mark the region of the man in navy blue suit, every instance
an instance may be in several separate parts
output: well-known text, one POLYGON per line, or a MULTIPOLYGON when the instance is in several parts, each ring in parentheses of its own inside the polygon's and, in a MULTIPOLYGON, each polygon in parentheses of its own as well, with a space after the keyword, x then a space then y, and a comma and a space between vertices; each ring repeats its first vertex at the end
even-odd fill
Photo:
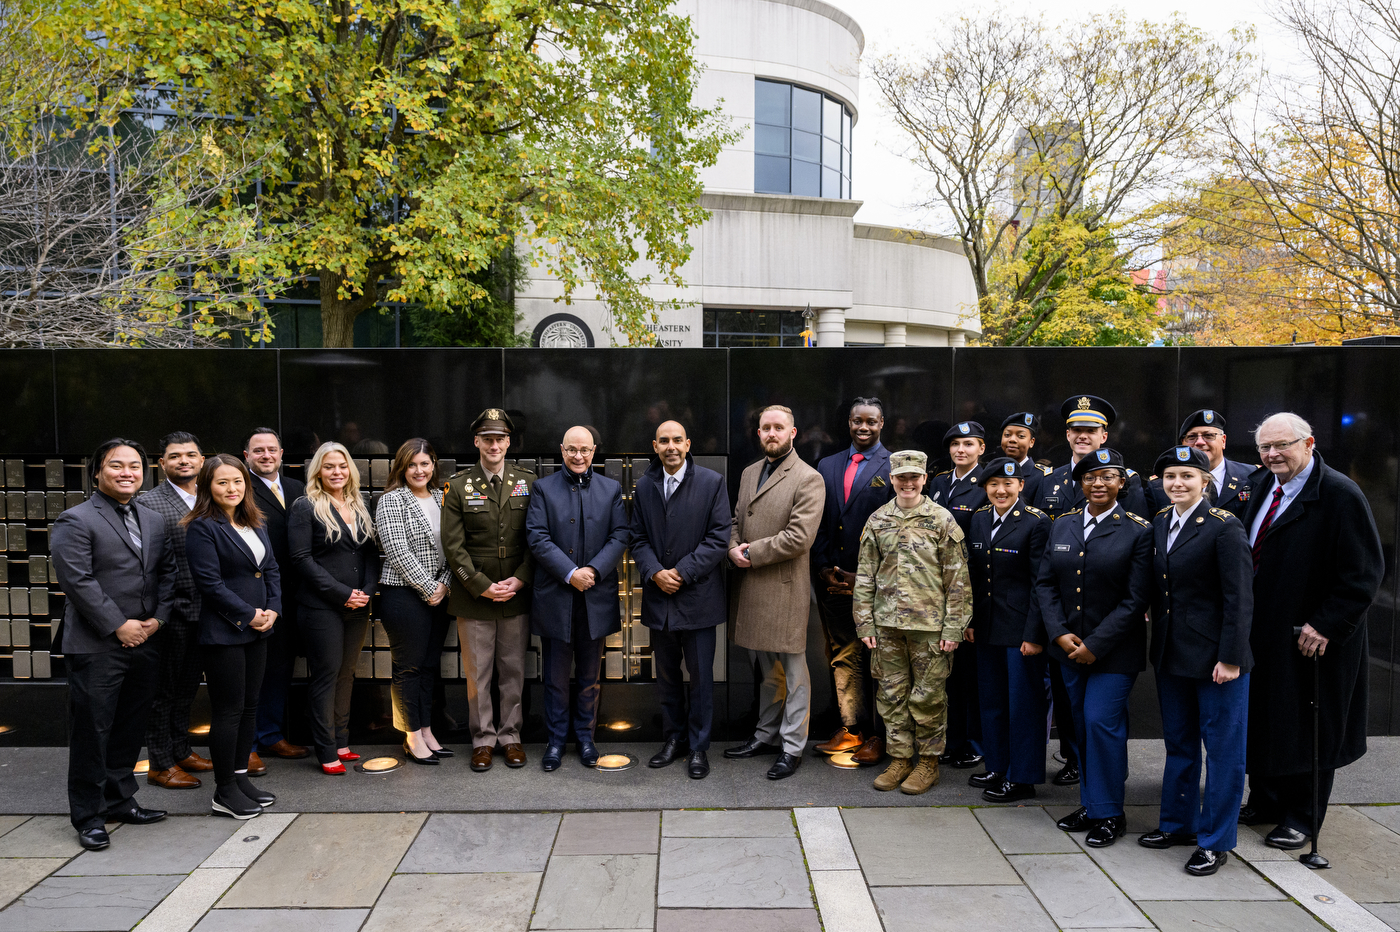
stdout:
POLYGON ((826 497, 823 516, 812 551, 815 589, 842 727, 816 750, 829 755, 854 750, 856 762, 874 764, 884 756, 883 728, 874 713, 874 686, 870 670, 869 653, 857 636, 853 613, 853 593, 861 533, 870 514, 892 499, 894 492, 889 476, 889 453, 879 441, 884 421, 883 404, 875 397, 857 397, 849 409, 848 422, 852 444, 848 449, 822 459, 816 466, 825 483, 826 497))
POLYGON ((621 629, 617 568, 630 536, 619 482, 593 472, 591 467, 596 448, 590 429, 575 426, 565 434, 561 447, 565 469, 538 480, 532 487, 526 519, 527 542, 538 566, 533 581, 531 632, 542 637, 545 715, 550 737, 541 761, 544 771, 555 771, 561 763, 570 723, 570 665, 574 665, 578 694, 572 709, 573 726, 582 763, 589 768, 597 764, 598 752, 594 743, 604 638, 621 629))

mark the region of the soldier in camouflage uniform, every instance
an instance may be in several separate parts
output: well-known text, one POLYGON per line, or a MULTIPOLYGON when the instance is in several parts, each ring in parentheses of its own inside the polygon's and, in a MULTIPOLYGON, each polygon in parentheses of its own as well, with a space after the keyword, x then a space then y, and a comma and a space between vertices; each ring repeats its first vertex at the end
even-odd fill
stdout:
POLYGON ((952 652, 962 640, 973 611, 964 535, 951 513, 921 495, 927 478, 925 453, 904 450, 890 455, 890 475, 898 496, 872 514, 863 531, 854 594, 854 615, 859 636, 873 651, 873 673, 879 683, 876 706, 887 727, 887 752, 894 761, 873 783, 877 791, 898 788, 906 794, 921 794, 937 783, 947 724, 946 682, 952 666, 952 652))

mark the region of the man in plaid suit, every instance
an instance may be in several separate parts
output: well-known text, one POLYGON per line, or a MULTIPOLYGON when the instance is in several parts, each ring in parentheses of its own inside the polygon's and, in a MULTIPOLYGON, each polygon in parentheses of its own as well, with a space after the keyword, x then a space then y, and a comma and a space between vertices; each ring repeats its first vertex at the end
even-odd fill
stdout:
POLYGON ((165 480, 137 498, 137 503, 158 513, 164 520, 166 536, 173 549, 176 566, 174 611, 161 636, 158 684, 147 724, 146 742, 149 754, 147 783, 172 789, 198 788, 202 782, 189 771, 211 771, 212 763, 192 750, 189 739, 190 709, 202 677, 197 628, 201 598, 192 578, 185 552, 186 527, 180 523, 194 505, 197 478, 204 461, 199 440, 191 433, 176 430, 159 441, 159 464, 165 480))

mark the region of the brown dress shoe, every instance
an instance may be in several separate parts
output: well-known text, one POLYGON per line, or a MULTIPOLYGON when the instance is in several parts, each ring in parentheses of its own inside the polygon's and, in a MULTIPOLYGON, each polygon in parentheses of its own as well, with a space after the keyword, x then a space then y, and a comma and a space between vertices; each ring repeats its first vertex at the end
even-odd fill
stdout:
POLYGON ((470 761, 470 766, 473 771, 482 772, 489 770, 492 764, 493 748, 486 746, 474 747, 470 761))
POLYGON ((171 789, 179 789, 196 788, 201 786, 200 780, 176 766, 166 770, 147 772, 147 783, 171 789))
POLYGON ((261 759, 256 751, 250 753, 247 770, 248 776, 261 776, 267 774, 267 769, 265 764, 261 759))
POLYGON ((829 755, 854 750, 862 746, 863 740, 860 735, 852 733, 843 726, 828 740, 815 746, 816 751, 829 755))
POLYGON ((871 737, 864 742, 858 751, 852 755, 852 760, 861 765, 872 765, 877 764, 885 757, 885 739, 878 737, 871 737))
POLYGON ((191 751, 191 754, 183 760, 177 763, 177 767, 187 772, 205 772, 213 770, 213 766, 212 761, 199 755, 197 752, 191 751))
POLYGON ((511 743, 504 747, 507 766, 513 768, 523 767, 527 762, 527 757, 522 745, 518 743, 511 743))
POLYGON ((308 756, 309 748, 292 744, 284 738, 269 746, 262 748, 263 752, 279 758, 288 759, 300 759, 308 756))

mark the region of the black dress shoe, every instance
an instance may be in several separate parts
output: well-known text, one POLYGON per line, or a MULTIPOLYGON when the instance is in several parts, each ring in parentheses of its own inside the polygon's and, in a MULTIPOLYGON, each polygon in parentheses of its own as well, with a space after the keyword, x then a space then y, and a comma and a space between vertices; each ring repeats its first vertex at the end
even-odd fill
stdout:
POLYGON ((167 817, 167 812, 163 810, 145 809, 138 805, 134 805, 126 810, 109 812, 106 817, 110 821, 114 821, 137 825, 142 825, 157 822, 167 817))
POLYGON ((801 763, 802 758, 785 752, 780 752, 777 759, 767 772, 768 779, 773 780, 783 779, 792 776, 797 770, 801 763))
POLYGON ((1098 820, 1094 826, 1090 828, 1085 840, 1086 845, 1098 848, 1107 847, 1111 845, 1126 833, 1126 819, 1124 814, 1112 817, 1098 820))
POLYGON ((687 770, 689 777, 693 779, 702 779, 708 775, 710 770, 706 752, 702 750, 690 752, 688 761, 687 770))
POLYGON ((1183 868, 1189 873, 1196 876, 1208 876, 1215 873, 1228 860, 1229 854, 1225 851, 1215 851, 1198 847, 1183 868))
POLYGON ((1077 765, 1072 762, 1068 762, 1056 775, 1051 782, 1058 786, 1069 786, 1078 785, 1080 781, 1080 774, 1077 765))
POLYGON ((1294 850, 1304 847, 1308 842, 1308 836, 1284 825, 1279 825, 1265 837, 1265 845, 1283 850, 1294 850))
POLYGON ((1005 780, 999 787, 987 787, 982 794, 983 798, 989 801, 999 803, 1013 802, 1037 797, 1035 785, 1026 783, 1013 783, 1005 780))
POLYGON ((754 738, 742 745, 725 749, 723 753, 724 757, 731 759, 741 759, 773 754, 781 754, 781 746, 766 743, 754 738))
POLYGON ((110 846, 110 838, 108 833, 102 826, 78 831, 79 844, 85 849, 92 851, 102 850, 110 846))
POLYGON ((661 768, 669 765, 687 754, 688 747, 685 741, 678 734, 666 739, 660 749, 648 762, 648 768, 661 768))
POLYGON ((1095 820, 1088 818, 1086 807, 1081 807, 1070 814, 1058 820, 1056 824, 1059 829, 1068 832, 1075 832, 1086 831, 1094 825, 1095 820))
MULTIPOLYGON (((951 756, 947 764, 956 769, 970 769, 979 765, 983 762, 983 756, 968 750, 951 756)), ((942 763, 941 757, 939 762, 942 763)))
POLYGON ((595 744, 591 738, 587 738, 578 740, 578 754, 583 765, 590 768, 595 767, 600 756, 595 744))
POLYGON ((1195 845, 1198 837, 1193 833, 1175 832, 1167 833, 1158 828, 1139 836, 1138 842, 1141 846, 1154 849, 1165 849, 1176 846, 1186 846, 1195 845))
POLYGON ((549 744, 546 747, 541 760, 542 769, 546 772, 551 772, 557 770, 561 765, 564 752, 564 747, 561 745, 549 744))
POLYGON ((1000 787, 1005 781, 1005 776, 992 771, 988 771, 983 773, 973 775, 968 778, 968 785, 974 787, 983 789, 996 787, 1000 787))
POLYGON ((1238 818, 1238 822, 1247 826, 1252 826, 1262 824, 1269 822, 1277 822, 1277 819, 1271 818, 1270 814, 1257 807, 1246 805, 1241 807, 1238 818))

